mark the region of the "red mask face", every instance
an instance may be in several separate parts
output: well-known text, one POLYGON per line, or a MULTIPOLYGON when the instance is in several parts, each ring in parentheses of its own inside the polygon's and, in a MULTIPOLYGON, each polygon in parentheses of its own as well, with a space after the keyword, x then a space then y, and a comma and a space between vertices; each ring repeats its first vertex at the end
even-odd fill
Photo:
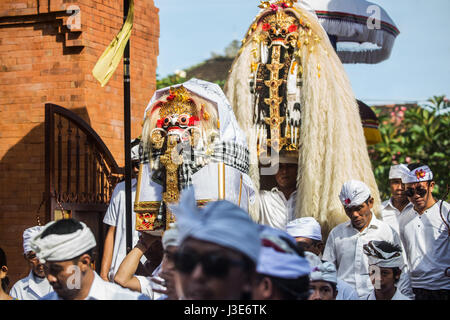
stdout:
POLYGON ((159 119, 157 122, 157 127, 165 130, 169 132, 173 130, 178 130, 182 131, 191 126, 195 126, 197 120, 198 122, 199 120, 196 116, 192 116, 188 114, 180 114, 182 115, 172 114, 174 115, 169 115, 164 118, 159 119))

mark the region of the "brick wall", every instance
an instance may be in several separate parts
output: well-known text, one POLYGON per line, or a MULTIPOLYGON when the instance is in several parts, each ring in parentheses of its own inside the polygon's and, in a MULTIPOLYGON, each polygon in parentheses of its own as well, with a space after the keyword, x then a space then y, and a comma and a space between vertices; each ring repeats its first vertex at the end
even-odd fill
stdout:
MULTIPOLYGON (((121 28, 123 20, 122 0, 1 0, 0 5, 0 137, 2 142, 0 146, 0 246, 6 251, 12 283, 27 274, 27 267, 22 256, 22 233, 24 229, 36 224, 36 213, 42 198, 45 180, 44 165, 44 104, 50 102, 72 110, 88 122, 104 141, 120 166, 124 166, 123 143, 123 72, 121 63, 107 85, 103 89, 90 73, 98 58, 121 28), (67 24, 76 20, 65 11, 71 4, 80 7, 80 29, 68 29, 67 24)), ((131 38, 131 97, 132 138, 139 135, 144 110, 156 87, 156 60, 158 53, 159 23, 157 9, 152 1, 136 1, 134 26, 131 38)), ((43 217, 44 206, 39 216, 43 217)))

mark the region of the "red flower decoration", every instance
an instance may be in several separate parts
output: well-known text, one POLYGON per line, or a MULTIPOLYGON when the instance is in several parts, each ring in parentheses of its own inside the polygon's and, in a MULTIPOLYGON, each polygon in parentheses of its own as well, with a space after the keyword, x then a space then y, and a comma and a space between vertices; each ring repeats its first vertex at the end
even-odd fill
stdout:
POLYGON ((265 32, 266 31, 270 30, 271 26, 269 23, 264 23, 266 24, 263 24, 262 28, 265 32))
POLYGON ((167 101, 171 101, 175 99, 175 96, 176 95, 172 94, 167 97, 167 101))
POLYGON ((290 34, 291 33, 297 31, 298 27, 297 29, 297 26, 294 24, 290 26, 288 30, 290 34))
POLYGON ((271 4, 270 6, 273 12, 274 10, 274 12, 278 11, 278 6, 275 4, 271 4))
POLYGON ((422 169, 418 170, 415 173, 415 174, 418 180, 419 179, 424 178, 426 174, 424 170, 422 169))
POLYGON ((281 5, 281 7, 285 9, 289 7, 288 4, 287 5, 284 1, 281 5))
POLYGON ((347 205, 351 203, 351 201, 348 197, 346 200, 345 198, 345 204, 347 205))

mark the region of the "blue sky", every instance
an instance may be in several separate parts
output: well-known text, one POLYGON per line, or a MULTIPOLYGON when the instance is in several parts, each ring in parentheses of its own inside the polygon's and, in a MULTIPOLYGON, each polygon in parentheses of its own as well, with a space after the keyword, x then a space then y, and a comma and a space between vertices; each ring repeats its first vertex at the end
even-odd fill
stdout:
MULTIPOLYGON (((449 39, 450 23, 448 16, 450 9, 450 0, 370 0, 386 10, 401 32, 395 42, 390 58, 378 64, 372 65, 365 64, 345 65, 347 71, 357 98, 371 104, 397 103, 412 101, 423 101, 432 96, 445 94, 450 97, 450 43, 449 39)), ((160 10, 160 49, 157 72, 160 77, 173 73, 177 69, 187 68, 210 58, 212 52, 223 53, 225 47, 234 39, 241 40, 258 11, 259 0, 154 0, 156 5, 160 10)))

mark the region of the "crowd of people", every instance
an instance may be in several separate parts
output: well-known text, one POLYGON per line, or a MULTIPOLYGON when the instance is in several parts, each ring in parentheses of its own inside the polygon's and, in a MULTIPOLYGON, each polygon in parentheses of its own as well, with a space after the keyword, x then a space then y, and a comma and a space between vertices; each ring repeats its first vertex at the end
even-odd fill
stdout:
POLYGON ((94 235, 87 225, 74 219, 65 219, 26 229, 23 234, 24 257, 31 268, 28 276, 16 282, 9 291, 8 270, 5 252, 0 249, 0 274, 1 284, 0 299, 31 300, 80 300, 84 299, 111 300, 309 300, 449 300, 450 287, 449 204, 432 196, 434 185, 432 170, 425 164, 392 165, 389 175, 391 198, 382 203, 381 220, 374 213, 374 200, 368 186, 361 181, 351 180, 344 183, 338 196, 349 220, 334 227, 327 235, 323 234, 319 223, 312 217, 293 218, 295 183, 295 175, 288 172, 296 169, 295 163, 281 164, 276 176, 277 186, 269 191, 261 192, 261 221, 253 221, 243 209, 226 200, 210 202, 202 208, 197 207, 193 187, 183 190, 180 201, 169 209, 176 215, 176 222, 160 237, 148 233, 134 234, 133 250, 126 254, 124 240, 125 235, 124 192, 122 185, 117 186, 104 221, 111 228, 106 237, 100 275, 92 268, 93 252, 97 245, 94 235))

